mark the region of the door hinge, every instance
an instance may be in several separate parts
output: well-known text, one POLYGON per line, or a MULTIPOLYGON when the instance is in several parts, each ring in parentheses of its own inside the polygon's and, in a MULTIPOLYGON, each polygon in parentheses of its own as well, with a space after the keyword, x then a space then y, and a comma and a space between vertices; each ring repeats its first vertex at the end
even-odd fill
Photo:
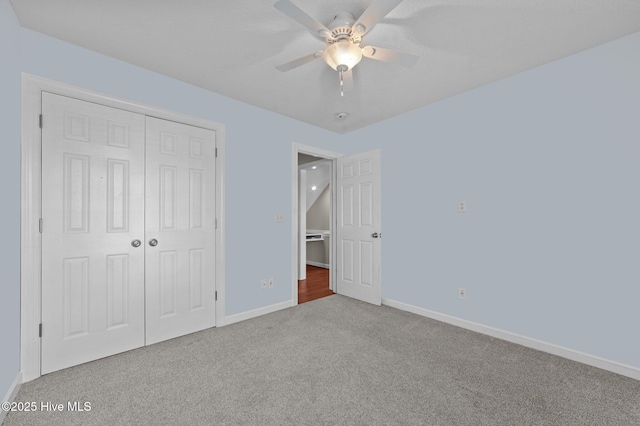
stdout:
POLYGON ((39 233, 42 233, 43 231, 43 219, 39 219, 39 233))
POLYGON ((218 293, 219 292, 215 291, 215 301, 219 300, 218 299, 218 293))
POLYGON ((218 156, 218 149, 216 146, 215 151, 215 158, 219 157, 218 156))
POLYGON ((213 228, 217 230, 218 226, 217 217, 215 220, 215 228, 213 228))
POLYGON ((42 130, 43 126, 43 116, 41 113, 39 116, 39 126, 42 130))
POLYGON ((42 335, 42 323, 40 323, 39 326, 39 336, 41 339, 42 335))

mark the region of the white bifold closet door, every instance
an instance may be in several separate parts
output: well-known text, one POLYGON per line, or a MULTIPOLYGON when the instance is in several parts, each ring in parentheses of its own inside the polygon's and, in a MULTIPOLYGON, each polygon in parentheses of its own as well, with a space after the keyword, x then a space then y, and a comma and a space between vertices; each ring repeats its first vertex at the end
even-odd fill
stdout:
POLYGON ((147 117, 146 194, 146 306, 147 344, 153 343, 211 327, 215 324, 215 290, 213 285, 215 277, 215 197, 210 195, 214 193, 215 181, 215 132, 164 120, 147 117))
POLYGON ((43 93, 42 168, 42 311, 41 374, 47 373, 213 326, 215 322, 215 132, 48 93, 43 93))
POLYGON ((42 374, 139 347, 144 346, 144 246, 134 247, 131 241, 144 239, 144 176, 145 116, 43 92, 42 101, 44 124, 42 134, 42 214, 43 221, 42 246, 42 374))

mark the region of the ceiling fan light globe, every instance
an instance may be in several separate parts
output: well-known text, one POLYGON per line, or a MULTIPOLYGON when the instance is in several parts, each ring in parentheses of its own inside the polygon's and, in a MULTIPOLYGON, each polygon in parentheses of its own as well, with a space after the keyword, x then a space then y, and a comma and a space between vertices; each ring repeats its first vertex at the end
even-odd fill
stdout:
POLYGON ((325 51, 324 55, 324 59, 327 64, 335 70, 342 66, 347 68, 342 71, 350 70, 362 60, 362 51, 359 46, 347 39, 344 39, 328 46, 325 51))

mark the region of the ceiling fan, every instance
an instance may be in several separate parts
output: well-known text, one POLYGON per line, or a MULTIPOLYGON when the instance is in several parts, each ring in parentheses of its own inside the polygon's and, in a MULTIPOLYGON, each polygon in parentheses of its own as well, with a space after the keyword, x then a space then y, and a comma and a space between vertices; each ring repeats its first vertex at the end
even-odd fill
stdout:
POLYGON ((325 41, 327 45, 325 49, 299 58, 276 67, 279 71, 286 72, 322 57, 326 64, 339 73, 341 96, 352 87, 352 69, 364 57, 412 68, 420 57, 406 53, 373 46, 360 47, 361 39, 392 10, 402 2, 402 0, 374 0, 357 20, 350 12, 339 12, 328 25, 324 25, 300 9, 289 0, 280 0, 275 3, 274 7, 306 27, 316 36, 325 41))

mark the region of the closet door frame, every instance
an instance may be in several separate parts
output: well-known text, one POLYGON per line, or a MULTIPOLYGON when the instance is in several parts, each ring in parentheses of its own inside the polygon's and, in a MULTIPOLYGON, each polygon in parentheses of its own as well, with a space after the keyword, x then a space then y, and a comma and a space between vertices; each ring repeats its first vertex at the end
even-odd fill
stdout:
MULTIPOLYGON (((216 162, 216 258, 215 289, 217 293, 215 326, 224 326, 225 312, 225 240, 226 236, 225 197, 226 178, 225 173, 225 128, 223 124, 135 102, 29 74, 22 72, 21 143, 21 291, 20 369, 23 383, 41 377, 41 342, 40 335, 41 313, 41 288, 42 244, 40 228, 41 207, 41 134, 40 119, 42 100, 42 92, 48 92, 106 106, 215 131, 217 155, 216 162)), ((42 123, 46 126, 46 116, 42 123)))

